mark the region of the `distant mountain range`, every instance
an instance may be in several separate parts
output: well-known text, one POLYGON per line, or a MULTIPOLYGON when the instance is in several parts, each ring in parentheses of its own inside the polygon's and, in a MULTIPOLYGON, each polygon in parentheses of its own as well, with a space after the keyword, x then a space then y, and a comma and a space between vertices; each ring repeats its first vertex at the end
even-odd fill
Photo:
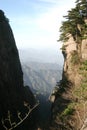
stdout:
POLYGON ((62 73, 62 58, 60 58, 61 62, 58 62, 56 58, 57 56, 53 51, 52 53, 48 51, 48 54, 47 52, 35 51, 31 49, 26 51, 20 50, 20 57, 22 65, 22 68, 24 76, 24 82, 25 86, 29 86, 34 94, 34 95, 38 101, 39 99, 40 105, 39 105, 37 121, 41 128, 44 128, 45 124, 46 126, 51 115, 51 102, 48 100, 51 93, 53 89, 56 85, 56 84, 60 79, 61 81, 62 73), (54 55, 52 54, 54 53, 54 55))
POLYGON ((20 58, 23 64, 24 63, 31 61, 30 62, 32 61, 33 62, 48 63, 55 63, 60 65, 61 67, 63 64, 63 58, 62 54, 57 52, 57 51, 53 49, 54 50, 49 49, 51 50, 47 49, 40 49, 42 50, 38 49, 34 49, 31 48, 27 49, 19 49, 19 52, 20 58))
POLYGON ((62 76, 61 72, 62 74, 62 69, 61 67, 59 68, 58 64, 46 63, 30 62, 29 62, 26 64, 23 63, 22 65, 24 76, 24 81, 25 85, 29 85, 33 91, 36 91, 38 93, 43 93, 41 94, 46 93, 46 94, 49 93, 47 94, 51 93, 51 92, 53 88, 54 87, 55 87, 57 81, 61 80, 61 74, 62 76))
POLYGON ((22 67, 24 75, 24 81, 25 85, 26 85, 30 86, 33 91, 34 93, 34 91, 41 94, 41 93, 48 94, 46 93, 51 93, 51 92, 53 88, 54 87, 55 87, 57 81, 61 80, 62 70, 62 65, 63 59, 61 59, 61 63, 56 60, 59 60, 55 58, 58 58, 56 53, 54 51, 50 50, 46 51, 48 50, 43 51, 45 50, 28 49, 25 50, 19 50, 20 60, 21 58, 22 67))

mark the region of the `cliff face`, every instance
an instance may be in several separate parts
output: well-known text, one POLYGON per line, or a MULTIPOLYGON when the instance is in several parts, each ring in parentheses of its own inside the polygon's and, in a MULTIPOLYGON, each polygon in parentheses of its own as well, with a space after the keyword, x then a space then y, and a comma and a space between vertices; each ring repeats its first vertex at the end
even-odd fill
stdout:
MULTIPOLYGON (((19 121, 24 118, 26 113, 28 113, 28 109, 27 107, 29 103, 30 107, 33 107, 35 103, 35 100, 32 93, 29 89, 29 87, 24 87, 23 82, 23 75, 19 58, 18 50, 17 49, 14 38, 12 31, 8 22, 8 20, 5 16, 3 11, 0 10, 0 129, 4 129, 12 127, 12 123, 11 125, 10 122, 11 121, 16 123, 16 126, 19 121), (21 119, 18 118, 18 110, 20 113, 21 119), (10 116, 10 120, 9 120, 5 120, 9 118, 10 116)), ((28 127, 28 125, 26 125, 26 130, 28 127)), ((22 128, 24 128, 23 126, 22 128)), ((19 129, 21 129, 20 127, 19 129)), ((17 130, 17 127, 16 128, 17 130)))
POLYGON ((52 109, 52 117, 53 123, 52 121, 52 126, 56 126, 51 128, 51 130, 53 130, 55 127, 55 130, 86 130, 87 128, 87 39, 85 38, 78 42, 76 42, 71 34, 68 34, 67 37, 68 37, 68 41, 64 43, 62 48, 62 52, 64 56, 64 67, 63 71, 62 80, 58 86, 59 88, 56 95, 56 98, 53 104, 52 109))

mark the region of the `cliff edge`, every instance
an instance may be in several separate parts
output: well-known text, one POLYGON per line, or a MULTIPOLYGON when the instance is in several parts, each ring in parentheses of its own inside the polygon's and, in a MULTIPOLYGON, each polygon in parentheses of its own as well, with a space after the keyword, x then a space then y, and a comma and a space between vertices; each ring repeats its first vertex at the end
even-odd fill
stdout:
MULTIPOLYGON (((24 123, 21 123, 22 119, 23 121, 24 119, 28 113, 30 109, 34 106, 36 101, 35 100, 33 95, 29 88, 30 87, 24 87, 23 80, 23 73, 22 71, 20 62, 19 57, 18 51, 16 46, 14 37, 11 29, 9 23, 9 21, 4 14, 4 13, 1 9, 0 11, 0 129, 3 130, 7 129, 9 130, 10 128, 12 129, 14 128, 19 130, 23 129, 25 125, 23 124, 27 124, 26 125, 26 130, 29 129, 29 123, 24 122, 24 123), (22 125, 22 129, 20 124, 19 126, 18 123, 22 124, 22 125), (18 126, 17 128, 17 124, 18 126)), ((28 122, 29 122, 29 120, 27 121, 28 122)))
POLYGON ((63 41, 62 51, 64 58, 64 65, 63 70, 62 79, 58 85, 57 88, 58 89, 56 93, 55 94, 55 100, 52 106, 52 126, 49 128, 52 130, 87 130, 87 13, 85 8, 84 5, 87 5, 86 1, 81 0, 76 2, 76 7, 68 11, 68 15, 66 16, 65 17, 69 20, 64 21, 60 30, 60 32, 62 32, 60 37, 60 41, 63 41), (84 8, 84 13, 83 11, 84 8), (80 13, 81 11, 81 15, 80 13))

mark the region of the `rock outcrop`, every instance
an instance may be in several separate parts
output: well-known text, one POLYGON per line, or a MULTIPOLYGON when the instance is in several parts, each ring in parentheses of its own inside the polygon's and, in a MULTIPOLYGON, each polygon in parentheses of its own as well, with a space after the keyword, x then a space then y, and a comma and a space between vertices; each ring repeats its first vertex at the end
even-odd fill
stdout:
MULTIPOLYGON (((7 128, 10 129, 10 127, 12 127, 11 121, 16 123, 16 125, 25 117, 28 112, 28 105, 29 105, 31 109, 35 104, 35 102, 36 102, 32 93, 29 88, 30 87, 24 87, 23 82, 23 73, 22 71, 20 62, 19 57, 18 51, 16 46, 14 37, 11 29, 9 23, 8 19, 6 18, 3 11, 1 9, 0 11, 0 130, 3 130, 7 128), (18 115, 20 112, 21 119, 19 119, 18 115), (6 119, 11 118, 8 120, 6 119)), ((27 124, 25 120, 26 127, 26 130, 29 129, 29 124, 28 126, 29 121, 28 119, 27 124)), ((15 128, 16 129, 20 130, 25 128, 22 124, 22 128, 20 126, 15 128)), ((25 123, 21 123, 23 124, 25 123)))
POLYGON ((79 42, 76 42, 71 34, 68 34, 68 40, 63 45, 62 51, 64 56, 64 67, 63 71, 62 80, 60 83, 60 88, 57 93, 57 97, 54 102, 52 108, 52 128, 51 126, 50 130, 56 129, 54 130, 86 130, 87 128, 87 39, 83 39, 79 42))
POLYGON ((81 50, 82 58, 82 59, 86 60, 87 58, 87 39, 84 39, 82 42, 81 50))

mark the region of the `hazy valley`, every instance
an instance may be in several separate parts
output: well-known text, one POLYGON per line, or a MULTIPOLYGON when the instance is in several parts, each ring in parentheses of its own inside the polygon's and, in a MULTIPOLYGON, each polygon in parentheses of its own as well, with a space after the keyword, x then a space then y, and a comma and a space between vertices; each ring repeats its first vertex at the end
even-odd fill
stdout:
POLYGON ((23 71, 24 75, 23 78, 24 76, 24 81, 25 85, 29 85, 32 90, 37 92, 41 94, 41 93, 48 94, 46 93, 50 94, 52 90, 56 85, 57 82, 61 80, 62 72, 62 66, 63 60, 60 61, 62 62, 58 64, 56 60, 57 59, 52 57, 54 57, 54 54, 56 58, 57 56, 55 52, 48 51, 50 52, 48 54, 45 50, 45 53, 44 51, 42 52, 39 50, 27 49, 27 51, 25 50, 19 50, 20 57, 23 71), (46 54, 46 52, 47 53, 47 57, 46 54), (50 57, 51 55, 51 59, 50 57))
MULTIPOLYGON (((55 58, 51 60, 49 59, 51 52, 50 54, 49 52, 47 57, 43 57, 43 53, 42 53, 38 51, 35 57, 35 51, 33 52, 32 50, 26 51, 28 52, 21 50, 24 52, 20 52, 20 57, 22 65, 23 75, 24 82, 25 86, 29 86, 34 94, 35 97, 40 103, 38 111, 38 116, 37 121, 38 119, 38 125, 42 127, 40 128, 44 128, 48 126, 47 125, 49 121, 51 114, 51 105, 52 105, 50 101, 49 102, 49 97, 51 94, 58 81, 60 81, 62 77, 62 64, 59 65, 55 59, 55 58), (29 54, 32 53, 32 55, 29 54)), ((53 53, 55 54, 54 51, 53 53)))

